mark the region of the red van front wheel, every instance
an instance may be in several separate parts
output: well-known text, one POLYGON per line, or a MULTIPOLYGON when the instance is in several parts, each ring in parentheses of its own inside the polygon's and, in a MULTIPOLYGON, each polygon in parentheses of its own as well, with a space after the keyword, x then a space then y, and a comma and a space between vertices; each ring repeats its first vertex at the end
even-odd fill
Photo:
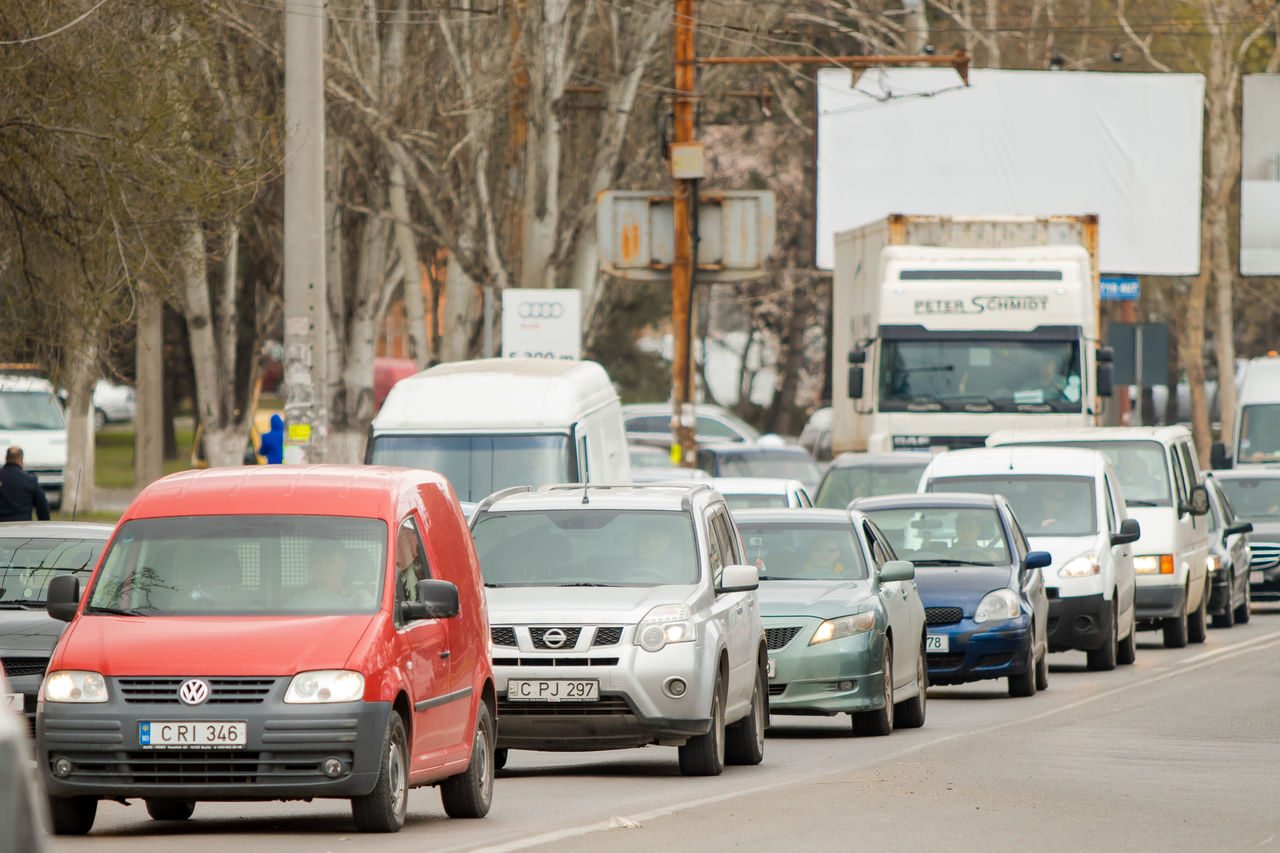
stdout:
POLYGON ((453 818, 481 818, 487 814, 491 806, 494 765, 493 727, 488 707, 484 702, 480 702, 477 711, 475 732, 470 763, 464 772, 445 780, 441 785, 442 803, 447 814, 453 818))
POLYGON ((373 791, 365 796, 353 798, 351 802, 353 817, 358 830, 365 832, 398 832, 404 824, 407 805, 408 773, 407 739, 403 722, 399 714, 392 712, 389 717, 383 745, 379 774, 373 791))

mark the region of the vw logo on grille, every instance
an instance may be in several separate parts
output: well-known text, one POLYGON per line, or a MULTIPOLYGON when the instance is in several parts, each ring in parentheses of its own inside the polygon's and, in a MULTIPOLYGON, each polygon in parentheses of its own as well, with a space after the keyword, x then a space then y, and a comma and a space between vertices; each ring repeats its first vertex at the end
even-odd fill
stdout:
POLYGON ((563 304, 556 302, 524 302, 517 307, 517 315, 522 318, 541 318, 556 319, 563 315, 564 308, 563 304))
POLYGON ((543 636, 543 642, 549 648, 557 649, 563 646, 567 640, 567 635, 561 628, 551 628, 546 631, 543 636))
POLYGON ((187 705, 198 705, 207 701, 210 694, 209 685, 202 679, 190 679, 183 683, 178 690, 179 701, 187 705))

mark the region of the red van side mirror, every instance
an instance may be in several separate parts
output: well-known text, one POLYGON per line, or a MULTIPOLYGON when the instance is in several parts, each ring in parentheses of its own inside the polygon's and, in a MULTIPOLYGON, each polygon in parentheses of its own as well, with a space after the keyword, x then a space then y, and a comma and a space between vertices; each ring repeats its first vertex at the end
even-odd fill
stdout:
POLYGON ((400 603, 400 612, 402 619, 406 622, 425 619, 450 618, 457 616, 460 611, 460 605, 457 587, 453 583, 440 580, 420 580, 415 587, 418 600, 413 602, 406 601, 400 603))

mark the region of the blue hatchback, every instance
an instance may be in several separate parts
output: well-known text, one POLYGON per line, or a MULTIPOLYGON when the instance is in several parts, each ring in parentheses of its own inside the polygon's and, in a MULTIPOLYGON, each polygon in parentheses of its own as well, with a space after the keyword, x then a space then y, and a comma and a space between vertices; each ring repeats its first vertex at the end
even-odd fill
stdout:
POLYGON ((916 564, 916 583, 925 609, 928 673, 930 685, 952 684, 1007 677, 1010 696, 1029 696, 1048 685, 1048 602, 1041 569, 1052 562, 1048 552, 1031 550, 1007 502, 1000 496, 954 493, 929 493, 858 499, 850 507, 866 513, 890 540, 898 556, 916 564))

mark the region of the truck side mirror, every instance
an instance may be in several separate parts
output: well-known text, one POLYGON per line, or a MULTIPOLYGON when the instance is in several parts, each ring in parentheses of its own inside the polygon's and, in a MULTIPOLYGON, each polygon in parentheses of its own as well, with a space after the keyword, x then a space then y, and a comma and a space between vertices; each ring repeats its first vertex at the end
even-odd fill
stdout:
POLYGON ((1232 463, 1231 457, 1227 453, 1226 447, 1224 443, 1220 441, 1216 441, 1211 444, 1210 461, 1211 468, 1215 470, 1221 470, 1230 468, 1232 463))
POLYGON ((1096 378, 1097 394, 1103 397, 1110 397, 1114 391, 1113 375, 1114 359, 1114 351, 1109 347, 1100 347, 1097 352, 1096 378))
POLYGON ((852 399, 860 399, 863 395, 863 384, 864 380, 863 367, 866 361, 866 351, 860 348, 848 352, 848 362, 850 366, 848 373, 848 396, 852 399))

